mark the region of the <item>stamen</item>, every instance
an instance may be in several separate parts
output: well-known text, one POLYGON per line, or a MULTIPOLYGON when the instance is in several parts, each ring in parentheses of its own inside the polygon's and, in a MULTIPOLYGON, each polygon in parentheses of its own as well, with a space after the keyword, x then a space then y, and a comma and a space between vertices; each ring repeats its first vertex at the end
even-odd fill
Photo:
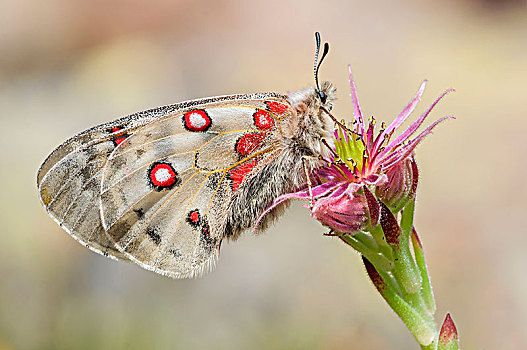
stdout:
POLYGON ((345 163, 348 168, 352 174, 353 175, 355 179, 359 179, 358 175, 357 164, 352 158, 347 158, 347 161, 350 162, 353 168, 353 170, 348 167, 347 164, 348 163, 345 163))
POLYGON ((366 149, 363 151, 363 158, 368 159, 368 155, 366 149))
POLYGON ((353 167, 356 167, 357 163, 351 158, 347 158, 347 161, 351 163, 353 167))
POLYGON ((389 141, 395 131, 396 130, 392 130, 388 136, 387 141, 385 142, 389 143, 389 141))
POLYGON ((360 138, 361 141, 365 149, 367 149, 367 146, 363 138, 360 138))
POLYGON ((364 150, 363 153, 362 167, 361 172, 361 176, 364 177, 366 172, 368 156, 366 152, 366 150, 364 150))

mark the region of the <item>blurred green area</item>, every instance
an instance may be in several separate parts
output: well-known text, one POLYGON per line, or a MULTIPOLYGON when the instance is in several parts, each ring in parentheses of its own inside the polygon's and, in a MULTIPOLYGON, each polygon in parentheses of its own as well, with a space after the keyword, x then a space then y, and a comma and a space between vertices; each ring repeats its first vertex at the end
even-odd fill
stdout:
POLYGON ((321 235, 326 230, 308 216, 308 211, 296 203, 272 230, 259 237, 248 233, 244 239, 224 245, 217 271, 197 280, 169 280, 130 264, 111 261, 88 251, 72 239, 51 220, 40 205, 35 184, 36 170, 49 152, 66 138, 90 126, 147 108, 193 98, 233 93, 296 90, 312 83, 313 34, 317 29, 332 47, 320 73, 322 79, 333 80, 340 92, 335 114, 349 120, 351 116, 346 64, 352 63, 364 113, 389 122, 407 102, 425 77, 431 82, 416 113, 423 111, 446 87, 458 90, 441 102, 430 118, 454 114, 458 120, 443 124, 418 150, 421 177, 417 207, 417 227, 425 246, 439 309, 439 321, 450 310, 456 323, 465 349, 526 349, 527 300, 525 215, 527 211, 524 155, 527 150, 525 88, 527 76, 527 7, 525 1, 343 1, 239 2, 232 0, 206 1, 66 1, 7 0, 2 6, 0 36, 0 265, 0 349, 416 349, 416 343, 366 279, 359 257, 338 241, 321 235))

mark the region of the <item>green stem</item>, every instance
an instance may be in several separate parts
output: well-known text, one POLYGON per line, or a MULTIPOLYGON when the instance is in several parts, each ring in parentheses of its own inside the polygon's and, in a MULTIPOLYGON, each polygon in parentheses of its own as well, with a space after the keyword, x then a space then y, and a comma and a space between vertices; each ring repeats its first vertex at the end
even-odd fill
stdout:
POLYGON ((395 257, 394 261, 396 266, 395 271, 398 272, 394 275, 401 283, 408 293, 417 293, 421 287, 422 283, 422 276, 410 251, 409 242, 410 234, 412 230, 415 205, 415 199, 412 199, 405 207, 402 213, 400 222, 401 232, 401 237, 399 245, 395 251, 395 257))
POLYGON ((408 294, 418 293, 421 287, 421 277, 418 271, 412 256, 410 250, 402 244, 399 249, 395 249, 394 264, 394 276, 403 287, 408 294))
POLYGON ((428 312, 433 315, 436 310, 436 306, 431 283, 426 263, 423 249, 420 241, 415 230, 413 230, 411 238, 416 262, 422 278, 421 296, 422 295, 427 308, 428 312))
POLYGON ((386 238, 382 229, 381 225, 377 225, 371 229, 371 234, 377 243, 380 249, 382 254, 388 258, 388 259, 393 261, 393 253, 392 249, 388 243, 386 242, 386 238))
POLYGON ((370 248, 352 236, 348 235, 343 235, 338 237, 368 259, 375 267, 384 271, 388 271, 394 268, 393 262, 387 259, 376 250, 370 248))
POLYGON ((419 312, 420 310, 413 307, 382 278, 377 269, 365 258, 363 258, 364 265, 370 278, 381 295, 398 316, 400 317, 419 343, 419 344, 428 345, 432 343, 436 335, 436 329, 435 324, 425 317, 419 312))

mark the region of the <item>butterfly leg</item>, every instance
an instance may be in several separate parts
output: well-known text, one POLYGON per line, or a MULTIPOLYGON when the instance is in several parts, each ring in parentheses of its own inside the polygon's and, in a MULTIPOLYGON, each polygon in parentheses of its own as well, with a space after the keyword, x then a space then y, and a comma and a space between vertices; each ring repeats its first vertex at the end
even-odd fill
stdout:
POLYGON ((307 170, 306 159, 310 156, 302 156, 302 163, 306 178, 309 192, 310 198, 310 209, 312 209, 314 205, 314 199, 312 189, 312 184, 308 169, 307 170))
POLYGON ((327 233, 322 234, 325 236, 332 237, 342 237, 343 234, 339 233, 335 233, 333 232, 335 231, 331 230, 327 233))
POLYGON ((336 162, 340 157, 331 146, 330 146, 325 138, 322 138, 321 141, 328 149, 333 155, 336 162))
POLYGON ((351 130, 344 124, 344 120, 340 121, 337 120, 325 107, 321 106, 320 108, 319 106, 319 111, 322 112, 326 113, 332 120, 332 121, 343 129, 349 132, 357 135, 357 133, 351 130))

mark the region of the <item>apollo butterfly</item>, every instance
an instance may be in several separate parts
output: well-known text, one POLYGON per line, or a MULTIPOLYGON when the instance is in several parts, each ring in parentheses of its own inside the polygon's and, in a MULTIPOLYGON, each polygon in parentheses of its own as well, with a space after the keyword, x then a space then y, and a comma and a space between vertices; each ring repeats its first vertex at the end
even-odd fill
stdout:
MULTIPOLYGON (((315 59, 315 86, 287 95, 272 92, 223 96, 193 100, 140 112, 84 131, 66 141, 52 152, 40 167, 37 178, 41 201, 52 218, 75 239, 97 253, 119 260, 131 260, 146 269, 175 278, 198 276, 212 268, 217 260, 221 243, 225 239, 235 239, 245 230, 253 226, 262 212, 280 195, 295 191, 307 184, 307 172, 319 165, 318 155, 326 155, 327 149, 321 145, 324 138, 330 138, 333 123, 327 113, 332 107, 336 97, 335 88, 328 82, 318 83, 318 69, 329 49, 327 42, 319 63, 320 36, 316 32, 317 48, 315 59)), ((259 223, 260 230, 265 229, 284 208, 278 206, 259 223)))

